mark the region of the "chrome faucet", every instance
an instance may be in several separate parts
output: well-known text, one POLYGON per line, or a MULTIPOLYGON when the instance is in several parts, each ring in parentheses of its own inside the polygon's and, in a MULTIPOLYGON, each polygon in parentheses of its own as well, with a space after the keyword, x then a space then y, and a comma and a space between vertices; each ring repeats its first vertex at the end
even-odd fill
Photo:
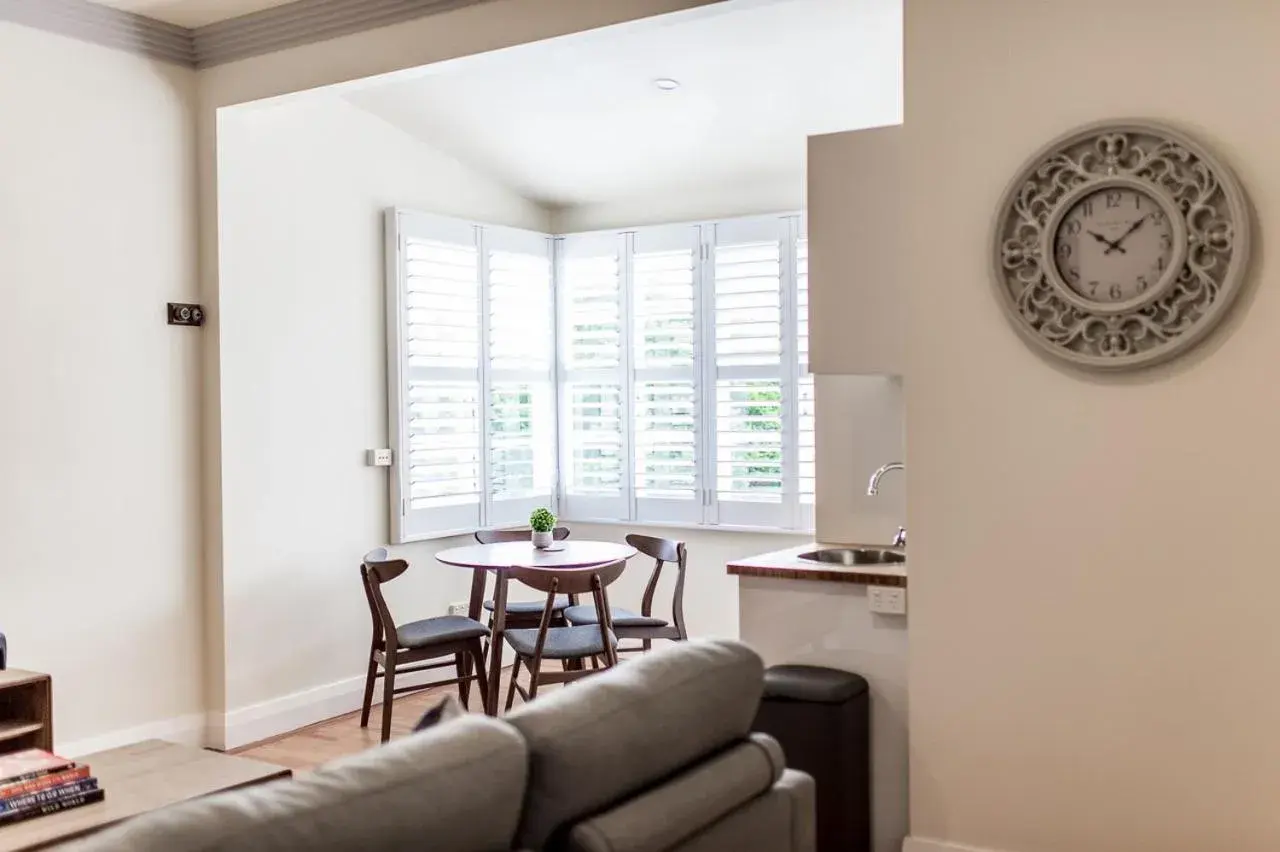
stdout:
MULTIPOLYGON (((901 462, 890 462, 877 469, 870 478, 867 491, 867 496, 874 496, 878 494, 879 482, 886 473, 896 470, 905 471, 905 465, 901 462)), ((900 526, 892 542, 894 547, 906 547, 906 532, 905 527, 900 526)))

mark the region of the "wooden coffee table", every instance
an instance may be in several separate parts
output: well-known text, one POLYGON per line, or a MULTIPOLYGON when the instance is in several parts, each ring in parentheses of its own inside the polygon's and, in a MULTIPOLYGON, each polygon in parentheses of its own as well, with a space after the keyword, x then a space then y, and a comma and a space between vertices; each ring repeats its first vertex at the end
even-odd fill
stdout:
POLYGON ((59 813, 34 818, 0 828, 0 852, 15 852, 44 848, 96 831, 143 813, 205 795, 291 777, 291 769, 250 759, 157 740, 150 740, 123 747, 75 758, 88 764, 106 794, 104 801, 59 813))

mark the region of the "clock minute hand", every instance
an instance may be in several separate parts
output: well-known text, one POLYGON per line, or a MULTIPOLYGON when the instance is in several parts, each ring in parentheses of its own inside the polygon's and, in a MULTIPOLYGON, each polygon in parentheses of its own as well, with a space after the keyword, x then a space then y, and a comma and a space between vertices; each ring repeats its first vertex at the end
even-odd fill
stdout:
POLYGON ((1098 241, 1108 246, 1107 250, 1104 250, 1104 254, 1108 254, 1112 249, 1117 249, 1122 253, 1126 253, 1125 249, 1116 242, 1112 242, 1102 235, 1092 231, 1087 232, 1098 241))
POLYGON ((1122 253, 1126 253, 1122 246, 1123 241, 1134 232, 1141 227, 1147 217, 1145 215, 1137 220, 1118 238, 1114 242, 1108 249, 1104 250, 1104 254, 1110 253, 1111 249, 1119 249, 1122 253))

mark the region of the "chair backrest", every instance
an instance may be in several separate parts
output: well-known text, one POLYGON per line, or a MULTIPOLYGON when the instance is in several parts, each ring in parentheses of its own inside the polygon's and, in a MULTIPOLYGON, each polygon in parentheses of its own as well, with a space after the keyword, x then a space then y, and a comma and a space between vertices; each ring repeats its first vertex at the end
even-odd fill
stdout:
POLYGON ((626 536, 626 542, 640 553, 655 559, 655 564, 642 600, 642 614, 647 617, 652 616, 653 601, 664 564, 673 561, 677 567, 677 578, 673 594, 672 611, 673 620, 683 636, 685 629, 683 609, 683 595, 687 564, 687 549, 684 542, 638 534, 630 534, 626 536))
POLYGON ((591 593, 598 616, 598 623, 607 666, 614 666, 617 662, 617 656, 609 638, 612 628, 612 619, 606 591, 606 587, 618 579, 626 567, 626 560, 617 560, 613 562, 581 568, 548 569, 524 567, 515 567, 510 570, 509 576, 527 586, 547 593, 536 645, 535 658, 540 658, 554 611, 556 598, 561 594, 576 594, 591 593))
POLYGON ((596 587, 597 578, 600 587, 605 587, 616 581, 626 567, 625 559, 612 562, 583 568, 548 569, 544 568, 516 567, 510 568, 508 573, 510 577, 534 589, 551 595, 564 594, 580 594, 591 593, 596 587))
MULTIPOLYGON (((532 532, 528 527, 521 529, 479 530, 474 533, 475 538, 479 544, 488 544, 529 541, 532 532)), ((559 541, 567 539, 570 534, 570 528, 562 526, 556 526, 552 532, 554 540, 559 541)))
POLYGON ((385 548, 377 548, 366 554, 360 566, 361 579, 369 606, 373 625, 373 641, 375 646, 381 644, 385 647, 394 647, 397 643, 395 623, 382 593, 381 586, 401 576, 408 569, 408 564, 405 560, 391 559, 385 548))

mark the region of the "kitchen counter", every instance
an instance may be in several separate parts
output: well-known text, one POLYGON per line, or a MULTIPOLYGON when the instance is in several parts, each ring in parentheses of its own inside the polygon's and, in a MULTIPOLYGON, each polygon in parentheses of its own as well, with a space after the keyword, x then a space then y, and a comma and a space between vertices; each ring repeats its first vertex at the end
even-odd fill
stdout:
MULTIPOLYGON (((767 665, 798 664, 830 667, 863 675, 870 684, 872 728, 871 737, 872 760, 873 852, 900 852, 909 830, 908 787, 908 694, 907 685, 908 615, 873 611, 870 599, 885 586, 906 587, 906 563, 847 566, 798 560, 800 553, 828 545, 813 543, 728 562, 728 574, 737 575, 740 638, 757 650, 767 665)), ((910 591, 902 589, 904 599, 910 591)))
POLYGON ((732 561, 727 564, 727 572, 731 575, 780 579, 836 582, 869 585, 903 587, 907 585, 907 562, 850 566, 801 560, 798 555, 817 549, 851 547, 882 549, 905 554, 905 548, 879 544, 832 544, 816 542, 732 561))

